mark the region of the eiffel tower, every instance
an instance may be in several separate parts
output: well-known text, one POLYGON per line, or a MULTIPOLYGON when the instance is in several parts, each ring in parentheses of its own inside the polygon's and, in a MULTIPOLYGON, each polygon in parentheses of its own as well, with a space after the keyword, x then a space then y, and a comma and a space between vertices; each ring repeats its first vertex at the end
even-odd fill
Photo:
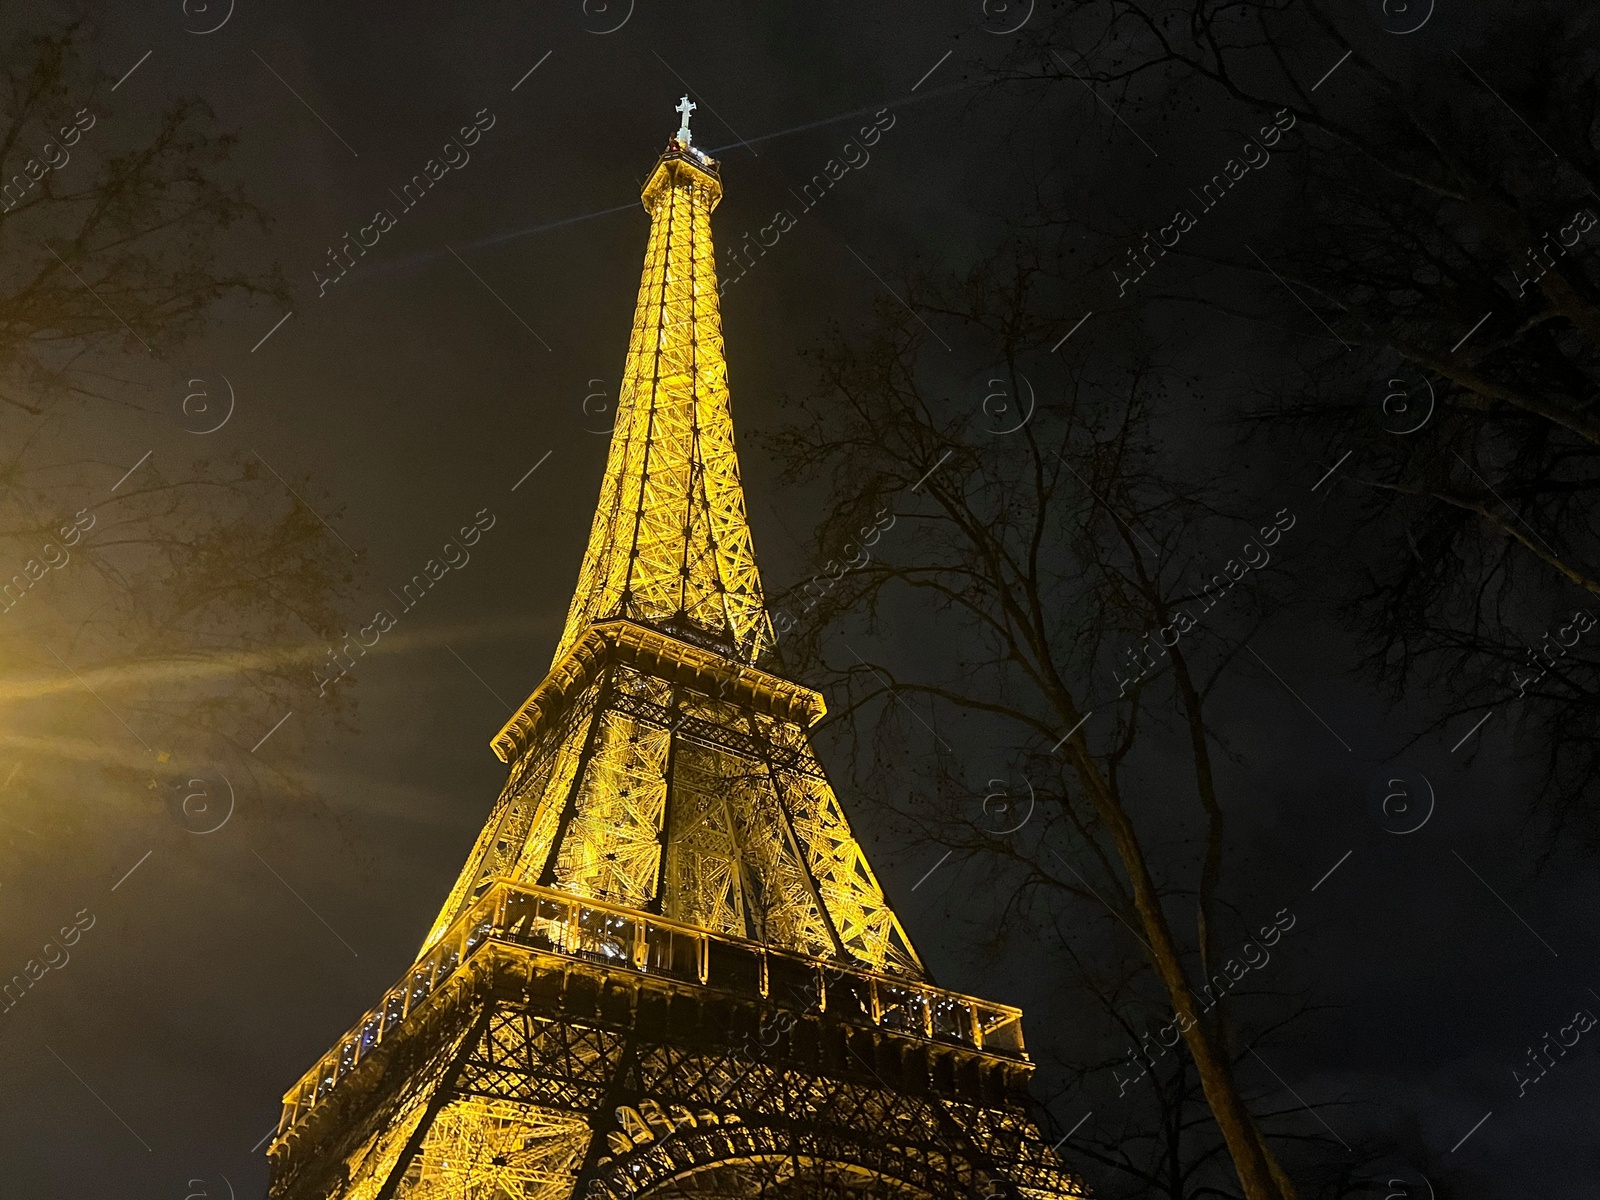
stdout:
POLYGON ((764 605, 735 452, 709 220, 722 192, 718 163, 691 143, 687 96, 681 125, 642 190, 651 230, 607 466, 575 596, 549 674, 491 742, 510 777, 410 970, 286 1093, 271 1156, 273 1200, 618 1200, 627 1197, 1034 1197, 1084 1196, 1033 1121, 1019 1009, 934 987, 856 840, 806 732, 825 712, 821 695, 763 668, 775 640, 764 605))

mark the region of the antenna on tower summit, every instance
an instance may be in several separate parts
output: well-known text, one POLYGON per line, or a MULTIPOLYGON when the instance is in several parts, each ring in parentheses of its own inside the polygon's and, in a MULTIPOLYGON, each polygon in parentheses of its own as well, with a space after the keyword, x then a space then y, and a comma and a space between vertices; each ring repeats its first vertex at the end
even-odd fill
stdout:
POLYGON ((691 133, 689 125, 690 115, 697 107, 685 94, 680 100, 675 110, 681 114, 681 123, 675 138, 686 147, 691 145, 691 133))

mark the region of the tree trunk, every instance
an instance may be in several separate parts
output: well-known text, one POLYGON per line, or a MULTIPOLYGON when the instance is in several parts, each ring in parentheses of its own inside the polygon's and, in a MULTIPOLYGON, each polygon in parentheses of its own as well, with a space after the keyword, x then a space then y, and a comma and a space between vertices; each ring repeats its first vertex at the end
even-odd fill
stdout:
POLYGON ((1221 1131, 1247 1200, 1296 1200, 1296 1190, 1263 1139, 1237 1089, 1227 1056, 1200 1015, 1186 978, 1176 946, 1130 818, 1109 789, 1081 734, 1075 734, 1070 742, 1072 762, 1088 797, 1109 830, 1132 886, 1135 907, 1144 930, 1150 961, 1163 983, 1201 1081, 1203 1092, 1221 1131))

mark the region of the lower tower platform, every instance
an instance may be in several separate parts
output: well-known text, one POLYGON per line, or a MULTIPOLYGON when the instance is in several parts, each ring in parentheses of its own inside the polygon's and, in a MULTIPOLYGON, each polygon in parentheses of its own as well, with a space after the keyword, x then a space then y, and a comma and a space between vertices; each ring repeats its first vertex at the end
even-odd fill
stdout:
POLYGON ((422 960, 286 1095, 279 1133, 271 1148, 274 1200, 549 1200, 639 1197, 1071 1197, 1085 1194, 1039 1134, 1025 1088, 1029 1072, 1017 1009, 910 981, 798 955, 540 887, 498 882, 458 919, 422 960))

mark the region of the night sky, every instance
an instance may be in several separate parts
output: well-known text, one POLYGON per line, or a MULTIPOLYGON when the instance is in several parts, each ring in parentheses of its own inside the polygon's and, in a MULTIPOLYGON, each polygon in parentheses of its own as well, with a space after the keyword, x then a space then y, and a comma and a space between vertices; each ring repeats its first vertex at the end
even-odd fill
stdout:
MULTIPOLYGON (((603 4, 252 4, 55 7, 27 0, 0 17, 8 39, 83 17, 98 121, 77 152, 85 158, 137 143, 153 112, 198 95, 238 142, 225 171, 271 222, 231 229, 216 253, 230 269, 281 268, 286 296, 215 304, 202 330, 156 363, 132 346, 102 345, 116 402, 75 401, 36 426, 8 414, 6 429, 91 492, 137 466, 180 480, 217 455, 255 456, 284 483, 262 503, 312 506, 352 574, 337 609, 352 632, 466 524, 489 525, 469 554, 327 700, 312 678, 325 647, 305 644, 298 702, 239 710, 234 734, 305 790, 277 792, 270 772, 238 776, 227 822, 202 835, 163 799, 169 776, 119 794, 91 760, 47 770, 20 741, 0 752, 0 974, 10 975, 76 913, 94 924, 0 1025, 0 1197, 262 1196, 280 1096, 410 963, 505 778, 487 742, 549 667, 590 526, 648 229, 638 190, 692 94, 696 141, 721 159, 725 196, 713 223, 721 251, 800 205, 795 193, 875 120, 883 135, 722 297, 729 374, 751 521, 769 594, 811 574, 817 496, 784 483, 763 438, 810 385, 808 350, 893 300, 914 272, 961 272, 1050 204, 1136 238, 1260 120, 1221 99, 1160 121, 1115 113, 1084 87, 989 87, 1023 7, 961 2, 865 5, 603 4), (226 425, 199 436, 178 411, 186 379, 227 377, 235 397, 226 425), (329 256, 382 208, 394 223, 330 285, 329 256), (394 196, 427 160, 458 160, 413 208, 394 196)), ((1490 722, 1458 753, 1444 735, 1410 742, 1434 698, 1380 693, 1356 679, 1349 635, 1316 600, 1321 577, 1361 567, 1338 477, 1316 487, 1344 448, 1246 440, 1230 417, 1327 336, 1283 294, 1259 323, 1162 304, 1156 293, 1202 264, 1173 261, 1124 303, 1099 270, 1062 281, 1070 300, 1055 334, 1032 351, 1041 388, 1054 380, 1050 346, 1089 310, 1071 352, 1119 356, 1138 325, 1195 381, 1196 404, 1154 415, 1177 460, 1200 477, 1230 481, 1245 512, 1295 512, 1250 664, 1222 694, 1231 899, 1242 932, 1291 911, 1267 984, 1320 1005, 1247 1080, 1277 1108, 1314 1101, 1336 1137, 1387 1136, 1411 1148, 1372 1169, 1488 1197, 1594 1195, 1599 1064, 1587 1038, 1522 1097, 1512 1079, 1528 1048, 1600 1001, 1594 860, 1532 828, 1511 725, 1490 722), (1435 804, 1415 833, 1383 811, 1394 780, 1435 804)), ((1002 898, 975 885, 983 870, 943 854, 841 775, 840 796, 909 932, 941 985, 1022 1005, 1041 1096, 1062 1133, 1099 1104, 1063 1084, 1058 1062, 1115 1052, 1071 981, 1057 939, 989 938, 1002 898)), ((1272 167, 1194 233, 1222 251, 1273 244, 1288 194, 1272 167)), ((1444 5, 1414 36, 1393 37, 1369 3, 1374 52, 1436 62, 1458 51, 1493 69, 1476 27, 1444 5)), ((73 736, 127 755, 161 736, 78 694, 73 736)), ((1091 956, 1121 936, 1103 910, 1066 907, 1056 927, 1091 956)), ((1006 771, 980 725, 937 725, 978 778, 1006 771)), ((891 622, 850 645, 886 660, 916 661, 920 635, 891 622)), ((41 644, 17 642, 3 671, 11 684, 63 676, 41 644)), ((982 405, 985 363, 949 367, 952 403, 982 405)), ((1155 755, 1140 768, 1154 790, 1182 772, 1155 755)), ((843 739, 822 732, 823 761, 843 763, 843 739)), ((1334 64, 1299 60, 1283 50, 1310 81, 1334 64)))

